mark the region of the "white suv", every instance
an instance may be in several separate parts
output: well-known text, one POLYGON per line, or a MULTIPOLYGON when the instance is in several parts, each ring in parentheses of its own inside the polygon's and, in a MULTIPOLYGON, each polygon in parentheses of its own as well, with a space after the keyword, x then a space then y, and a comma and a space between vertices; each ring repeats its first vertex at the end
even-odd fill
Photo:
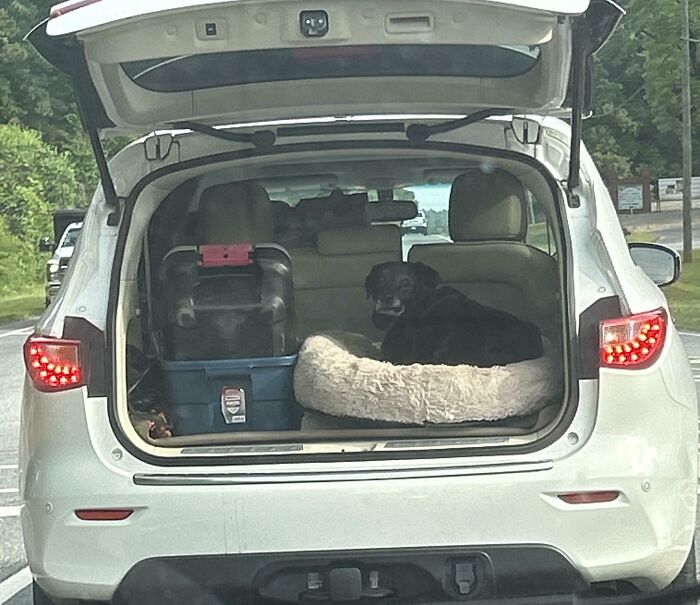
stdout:
POLYGON ((588 110, 591 56, 608 38, 622 11, 606 0, 397 0, 300 2, 176 0, 74 0, 61 4, 28 38, 43 57, 72 77, 103 180, 89 209, 65 284, 27 342, 21 445, 22 524, 38 603, 69 599, 139 603, 373 601, 437 603, 489 599, 557 598, 604 593, 652 592, 693 580, 697 467, 697 401, 689 363, 660 286, 675 281, 680 268, 677 254, 655 245, 628 247, 604 183, 580 140, 582 115, 588 110), (400 222, 416 214, 396 192, 415 187, 448 193, 450 239, 412 247, 408 259, 436 270, 445 285, 538 327, 546 357, 504 367, 394 366, 370 355, 383 335, 374 325, 364 282, 374 266, 402 260, 400 222), (307 363, 304 383, 299 368, 314 334, 341 331, 363 344, 322 377, 323 358, 307 363), (429 395, 459 375, 491 385, 506 377, 510 387, 458 397, 429 395), (106 163, 100 137, 135 132, 149 133, 106 163), (408 381, 404 399, 388 399, 396 371, 408 381), (362 388, 353 388, 353 370, 379 368, 362 388), (570 109, 572 128, 551 114, 570 109), (331 192, 302 199, 295 191, 331 192), (317 389, 343 379, 347 388, 317 389))
POLYGON ((426 216, 423 211, 418 211, 417 215, 413 218, 405 221, 401 224, 402 229, 402 233, 418 233, 424 235, 428 235, 428 225, 426 216))

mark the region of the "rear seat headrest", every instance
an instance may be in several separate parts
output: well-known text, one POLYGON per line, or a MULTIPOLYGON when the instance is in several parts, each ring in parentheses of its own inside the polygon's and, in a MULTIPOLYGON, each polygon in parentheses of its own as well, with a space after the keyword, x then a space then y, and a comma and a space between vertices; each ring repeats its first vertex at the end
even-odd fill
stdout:
POLYGON ((273 211, 269 196, 264 187, 254 182, 242 182, 213 186, 202 193, 199 207, 201 218, 201 236, 204 243, 211 244, 254 243, 272 242, 274 236, 273 225, 273 211))
POLYGON ((400 229, 394 225, 378 225, 365 227, 352 227, 324 230, 319 233, 317 246, 318 252, 321 256, 385 253, 389 252, 398 253, 401 246, 401 238, 400 229))
POLYGON ((523 241, 527 232, 524 189, 520 182, 512 175, 502 170, 497 170, 492 173, 471 172, 460 175, 453 183, 450 196, 449 219, 449 229, 452 240, 458 242, 493 240, 510 240, 523 241))

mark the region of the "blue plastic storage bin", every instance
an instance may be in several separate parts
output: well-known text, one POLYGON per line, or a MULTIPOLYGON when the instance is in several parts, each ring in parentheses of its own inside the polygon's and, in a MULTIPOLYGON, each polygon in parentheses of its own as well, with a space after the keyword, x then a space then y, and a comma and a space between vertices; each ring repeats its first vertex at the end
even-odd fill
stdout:
POLYGON ((302 415, 300 406, 294 401, 293 386, 293 375, 297 355, 280 357, 248 359, 193 361, 163 361, 164 402, 172 417, 175 435, 186 435, 242 431, 279 431, 299 429, 302 415))

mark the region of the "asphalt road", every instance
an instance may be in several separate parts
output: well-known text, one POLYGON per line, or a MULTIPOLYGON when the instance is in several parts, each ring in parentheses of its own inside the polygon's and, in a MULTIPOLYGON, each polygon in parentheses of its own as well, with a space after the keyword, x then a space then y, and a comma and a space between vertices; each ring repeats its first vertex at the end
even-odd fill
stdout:
MULTIPOLYGON (((21 529, 19 519, 19 503, 17 489, 17 467, 20 403, 24 372, 22 357, 22 344, 31 330, 30 324, 26 323, 7 326, 0 329, 0 365, 3 369, 4 378, 0 396, 0 469, 0 602, 4 602, 6 595, 2 592, 8 592, 5 580, 26 566, 21 537, 21 529)), ((26 589, 19 600, 9 601, 14 605, 18 603, 31 603, 26 589)))
MULTIPOLYGON (((665 245, 676 250, 681 251, 683 247, 683 233, 681 229, 676 227, 672 227, 674 228, 662 229, 656 232, 659 236, 657 243, 665 245)), ((700 248, 700 225, 695 224, 693 231, 693 245, 694 249, 700 248)))
MULTIPOLYGON (((674 211, 655 212, 648 214, 620 215, 620 220, 624 226, 631 230, 652 231, 659 236, 658 242, 679 251, 682 249, 683 234, 680 210, 674 211)), ((700 209, 694 209, 692 218, 693 230, 693 241, 695 249, 700 249, 700 209)))
MULTIPOLYGON (((19 517, 17 486, 17 459, 20 401, 23 378, 23 367, 21 347, 31 329, 26 323, 0 328, 0 364, 4 377, 3 386, 0 390, 0 454, 0 605, 31 605, 31 589, 28 585, 29 576, 22 544, 19 517)), ((700 397, 700 335, 688 335, 683 336, 689 352, 694 361, 694 368, 697 390, 700 397)))

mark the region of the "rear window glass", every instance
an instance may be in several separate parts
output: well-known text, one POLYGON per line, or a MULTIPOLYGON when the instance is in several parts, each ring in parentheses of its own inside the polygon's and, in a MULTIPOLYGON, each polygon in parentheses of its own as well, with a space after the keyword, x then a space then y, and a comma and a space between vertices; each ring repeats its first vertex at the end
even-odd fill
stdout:
POLYGON ((177 92, 265 82, 350 77, 423 76, 502 78, 518 76, 528 71, 537 63, 541 51, 539 47, 518 47, 463 45, 370 45, 365 46, 323 47, 227 52, 163 58, 125 63, 121 64, 127 75, 142 88, 158 92, 177 92))

